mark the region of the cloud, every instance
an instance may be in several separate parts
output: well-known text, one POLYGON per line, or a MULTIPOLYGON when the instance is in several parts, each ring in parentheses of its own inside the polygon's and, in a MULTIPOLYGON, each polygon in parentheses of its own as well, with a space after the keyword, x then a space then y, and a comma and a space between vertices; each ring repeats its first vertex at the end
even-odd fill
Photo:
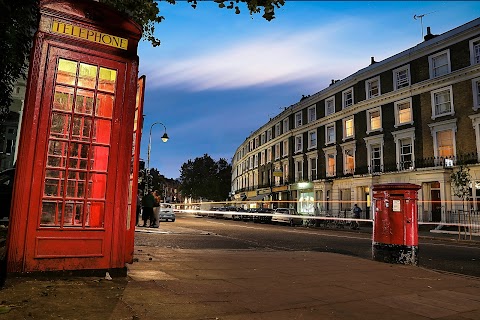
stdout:
POLYGON ((181 57, 151 58, 146 59, 150 70, 146 70, 150 88, 170 86, 182 86, 191 91, 199 91, 215 89, 223 90, 256 86, 272 86, 295 82, 315 81, 333 75, 348 75, 352 69, 359 68, 358 63, 349 53, 342 49, 343 42, 334 40, 345 38, 356 22, 352 20, 343 20, 317 28, 293 32, 278 32, 274 34, 256 34, 255 38, 241 39, 237 42, 228 45, 213 47, 207 52, 181 57))

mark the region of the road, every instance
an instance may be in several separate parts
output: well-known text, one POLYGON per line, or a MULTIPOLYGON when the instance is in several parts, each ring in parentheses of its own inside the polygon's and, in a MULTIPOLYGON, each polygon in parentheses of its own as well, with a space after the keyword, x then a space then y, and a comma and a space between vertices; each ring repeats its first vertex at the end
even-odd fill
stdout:
MULTIPOLYGON (((234 249, 304 251, 311 251, 330 252, 371 259, 371 231, 365 228, 361 231, 323 229, 315 228, 295 227, 218 219, 196 217, 195 216, 179 213, 176 222, 161 222, 160 233, 136 233, 136 245, 146 245, 187 249, 234 249)), ((421 236, 419 240, 419 267, 473 276, 480 277, 480 248, 477 242, 460 242, 449 239, 429 239, 421 236)))

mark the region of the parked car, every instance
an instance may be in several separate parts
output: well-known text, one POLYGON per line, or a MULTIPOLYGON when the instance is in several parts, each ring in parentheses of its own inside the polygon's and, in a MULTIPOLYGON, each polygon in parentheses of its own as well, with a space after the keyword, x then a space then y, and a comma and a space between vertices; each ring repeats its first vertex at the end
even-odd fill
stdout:
POLYGON ((279 208, 275 209, 274 214, 271 219, 272 223, 282 223, 287 224, 291 226, 298 225, 302 225, 303 223, 303 218, 297 216, 298 214, 296 210, 292 208, 279 208))
POLYGON ((173 208, 171 204, 167 203, 160 203, 159 220, 162 221, 170 221, 175 222, 176 216, 173 210, 173 208))
POLYGON ((13 191, 13 185, 15 173, 15 168, 10 168, 0 172, 0 204, 1 202, 0 211, 0 219, 3 220, 7 218, 8 220, 11 207, 11 202, 13 191))
POLYGON ((259 215, 253 215, 253 221, 256 223, 261 222, 270 223, 272 220, 272 215, 270 215, 274 213, 274 210, 270 208, 261 208, 257 209, 256 213, 262 213, 259 215), (268 215, 263 215, 263 214, 267 214, 268 215))

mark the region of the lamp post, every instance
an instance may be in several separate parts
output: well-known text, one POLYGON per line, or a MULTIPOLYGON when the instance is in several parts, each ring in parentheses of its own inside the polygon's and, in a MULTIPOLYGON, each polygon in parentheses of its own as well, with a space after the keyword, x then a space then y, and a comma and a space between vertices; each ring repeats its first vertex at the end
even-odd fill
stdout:
POLYGON ((147 170, 146 189, 147 194, 149 190, 150 170, 150 160, 151 148, 152 132, 153 126, 157 124, 161 124, 164 128, 165 129, 164 133, 161 138, 164 143, 168 141, 170 139, 169 138, 166 131, 166 127, 163 123, 159 122, 155 122, 151 125, 149 133, 149 140, 147 154, 147 170))

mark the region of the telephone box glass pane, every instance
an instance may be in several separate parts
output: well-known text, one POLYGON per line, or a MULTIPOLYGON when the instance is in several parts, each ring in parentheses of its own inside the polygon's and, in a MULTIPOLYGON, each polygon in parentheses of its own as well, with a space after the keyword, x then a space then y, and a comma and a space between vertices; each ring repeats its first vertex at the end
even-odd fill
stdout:
POLYGON ((93 91, 78 89, 75 101, 75 113, 79 113, 84 114, 91 115, 93 114, 94 96, 94 91, 93 91))
POLYGON ((55 137, 61 138, 68 139, 70 128, 70 123, 71 119, 70 115, 62 114, 54 112, 53 114, 52 112, 52 119, 50 132, 50 136, 55 137))
POLYGON ((83 198, 85 194, 86 176, 86 172, 79 172, 71 171, 68 173, 67 190, 67 197, 78 198, 83 198))
POLYGON ((99 78, 98 89, 101 90, 109 92, 114 92, 115 88, 116 78, 116 70, 109 69, 101 67, 100 70, 99 74, 99 78))
POLYGON ((67 202, 65 205, 65 212, 63 224, 66 226, 80 226, 82 225, 83 215, 83 202, 67 202))
POLYGON ((97 146, 92 146, 92 159, 91 170, 100 171, 106 172, 108 164, 109 152, 109 147, 97 146))
POLYGON ((91 173, 88 188, 87 197, 91 199, 105 199, 106 189, 106 180, 107 174, 91 173))
POLYGON ((87 227, 98 228, 102 228, 104 225, 104 203, 102 202, 87 202, 86 218, 86 222, 85 226, 87 227))
POLYGON ((90 139, 91 125, 92 127, 92 121, 90 118, 74 116, 73 121, 72 139, 77 140, 85 141, 89 141, 90 139))
POLYGON ((67 142, 62 141, 50 140, 49 143, 47 163, 47 167, 56 167, 65 168, 66 164, 67 151, 67 142))
POLYGON ((111 126, 111 120, 96 119, 94 123, 94 128, 92 136, 92 141, 98 143, 109 144, 110 140, 111 126))
POLYGON ((59 221, 62 214, 62 206, 61 202, 57 201, 43 201, 42 206, 42 211, 40 220, 40 224, 43 226, 58 226, 60 225, 60 221, 59 221))
POLYGON ((77 62, 63 59, 59 59, 57 75, 56 80, 57 83, 60 83, 70 85, 74 85, 75 83, 76 76, 77 70, 77 62))
POLYGON ((45 183, 44 194, 45 196, 58 197, 62 197, 63 195, 63 180, 65 176, 65 172, 62 170, 46 170, 45 179, 45 183))
POLYGON ((90 88, 93 89, 95 88, 97 72, 97 66, 80 63, 78 82, 78 86, 86 88, 90 88))
POLYGON ((74 89, 72 88, 60 86, 56 86, 55 89, 53 107, 54 110, 57 110, 70 112, 72 109, 73 101, 74 89))
POLYGON ((97 102, 95 115, 101 117, 109 118, 112 119, 114 100, 114 96, 110 94, 97 93, 97 102))
POLYGON ((70 148, 69 163, 69 167, 72 168, 78 169, 82 169, 86 170, 87 168, 88 158, 89 148, 90 146, 86 144, 76 143, 71 143, 70 148))

